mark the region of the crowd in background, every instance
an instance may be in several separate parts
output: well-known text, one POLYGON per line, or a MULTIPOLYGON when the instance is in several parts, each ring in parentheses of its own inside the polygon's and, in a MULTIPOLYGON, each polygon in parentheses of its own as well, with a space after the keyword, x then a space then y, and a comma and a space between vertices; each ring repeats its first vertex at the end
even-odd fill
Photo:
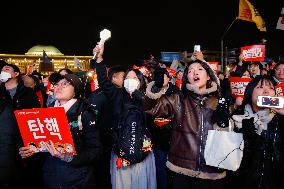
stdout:
POLYGON ((175 189, 202 188, 238 188, 242 187, 260 189, 282 188, 284 184, 284 109, 257 107, 257 96, 276 96, 275 86, 284 82, 284 62, 271 62, 265 66, 259 62, 245 62, 241 54, 237 64, 230 65, 224 72, 215 72, 204 59, 202 52, 193 52, 194 60, 175 62, 171 65, 167 65, 154 59, 141 65, 148 71, 133 67, 128 69, 120 65, 109 67, 109 63, 103 60, 104 46, 97 46, 93 49, 97 56, 91 63, 88 76, 80 77, 67 68, 55 72, 48 76, 44 76, 35 70, 29 74, 21 73, 18 67, 1 60, 0 115, 0 188, 27 188, 70 189, 74 188, 153 189, 157 188, 162 189, 171 188, 175 189), (47 143, 47 152, 36 153, 28 146, 24 146, 15 116, 12 111, 33 108, 46 108, 48 107, 63 107, 66 113, 77 155, 66 154, 55 149, 53 142, 47 143), (151 149, 142 161, 126 166, 122 163, 122 167, 118 169, 118 160, 120 155, 117 151, 118 129, 121 122, 121 116, 130 107, 142 110, 144 115, 138 119, 146 119, 147 125, 151 138, 151 149), (208 130, 217 129, 227 129, 230 123, 233 123, 234 131, 243 133, 244 139, 244 154, 240 168, 234 172, 206 165, 204 153, 208 130), (233 98, 230 91, 229 77, 252 78, 245 91, 244 97, 233 98))

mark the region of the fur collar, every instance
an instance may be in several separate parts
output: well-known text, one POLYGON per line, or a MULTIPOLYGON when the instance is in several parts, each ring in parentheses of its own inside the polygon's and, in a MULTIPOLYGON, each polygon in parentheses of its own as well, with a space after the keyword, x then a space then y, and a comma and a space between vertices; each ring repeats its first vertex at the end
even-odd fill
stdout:
POLYGON ((155 100, 159 98, 163 95, 165 94, 169 87, 169 83, 166 87, 162 87, 162 89, 157 93, 153 93, 151 90, 154 85, 155 82, 153 81, 151 82, 147 85, 146 91, 146 95, 150 98, 155 100))
POLYGON ((239 128, 242 128, 242 120, 245 119, 249 119, 253 118, 253 120, 256 131, 256 132, 259 136, 263 130, 267 130, 267 124, 272 120, 275 115, 275 112, 267 108, 268 109, 261 110, 255 113, 254 114, 252 108, 248 103, 245 107, 244 114, 242 115, 236 115, 232 116, 232 118, 234 121, 235 126, 239 128))
POLYGON ((212 82, 212 86, 204 91, 202 93, 197 87, 197 86, 190 84, 186 84, 186 88, 190 91, 194 92, 196 94, 200 95, 204 95, 212 93, 217 91, 218 87, 217 89, 217 84, 214 82, 212 82))

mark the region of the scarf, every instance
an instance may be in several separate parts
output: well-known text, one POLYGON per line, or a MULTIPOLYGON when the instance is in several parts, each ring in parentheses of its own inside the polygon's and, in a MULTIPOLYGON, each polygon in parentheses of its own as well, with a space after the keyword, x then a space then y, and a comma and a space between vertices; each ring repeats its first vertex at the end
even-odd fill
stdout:
POLYGON ((70 109, 73 104, 76 104, 74 103, 78 100, 77 99, 73 99, 75 98, 71 99, 64 104, 62 106, 57 99, 55 102, 54 108, 55 107, 63 107, 66 113, 69 109, 70 109))
POLYGON ((249 119, 253 118, 254 126, 258 135, 261 135, 261 133, 263 130, 267 130, 267 125, 273 118, 275 114, 274 112, 267 108, 263 110, 261 110, 255 113, 253 113, 253 111, 250 105, 248 103, 245 107, 244 114, 242 115, 233 115, 232 118, 236 127, 241 128, 242 128, 242 120, 245 119, 249 119))

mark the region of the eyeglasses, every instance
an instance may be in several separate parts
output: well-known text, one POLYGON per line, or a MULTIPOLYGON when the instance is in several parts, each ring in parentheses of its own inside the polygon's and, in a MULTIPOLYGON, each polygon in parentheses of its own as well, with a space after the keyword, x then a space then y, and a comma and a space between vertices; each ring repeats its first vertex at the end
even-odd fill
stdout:
POLYGON ((60 86, 63 88, 65 88, 70 85, 70 82, 66 81, 64 81, 60 83, 56 83, 54 86, 54 88, 58 88, 60 86))
POLYGON ((279 68, 275 69, 276 72, 282 72, 280 71, 284 72, 284 67, 283 69, 279 68))

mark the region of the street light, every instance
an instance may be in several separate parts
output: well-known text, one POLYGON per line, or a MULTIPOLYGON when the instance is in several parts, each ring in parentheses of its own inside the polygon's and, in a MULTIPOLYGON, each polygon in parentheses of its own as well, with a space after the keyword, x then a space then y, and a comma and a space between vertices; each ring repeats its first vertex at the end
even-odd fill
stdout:
POLYGON ((224 72, 224 38, 225 36, 232 26, 237 19, 236 17, 227 29, 223 34, 221 38, 221 68, 224 72))

